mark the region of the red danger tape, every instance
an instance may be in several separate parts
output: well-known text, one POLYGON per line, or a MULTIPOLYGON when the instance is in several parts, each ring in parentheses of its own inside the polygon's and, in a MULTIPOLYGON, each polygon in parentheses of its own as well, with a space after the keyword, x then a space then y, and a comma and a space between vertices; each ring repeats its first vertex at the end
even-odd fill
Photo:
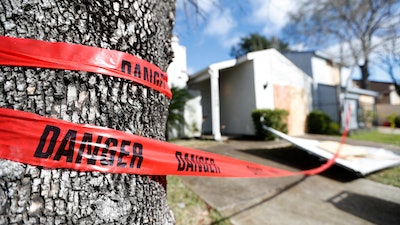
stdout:
POLYGON ((84 71, 107 75, 125 79, 144 85, 160 92, 171 98, 172 96, 171 91, 167 84, 168 80, 168 75, 158 67, 144 60, 123 52, 75 44, 59 42, 49 42, 30 39, 8 37, 0 36, 0 65, 9 66, 20 66, 59 69, 69 70, 84 71))
POLYGON ((257 164, 172 144, 135 135, 124 132, 96 126, 75 124, 61 120, 43 117, 32 113, 0 108, 0 158, 47 168, 64 168, 82 171, 98 171, 106 173, 122 173, 148 175, 176 175, 222 177, 277 177, 299 175, 299 174, 310 175, 319 173, 333 165, 338 153, 319 168, 298 172, 294 172, 257 164))

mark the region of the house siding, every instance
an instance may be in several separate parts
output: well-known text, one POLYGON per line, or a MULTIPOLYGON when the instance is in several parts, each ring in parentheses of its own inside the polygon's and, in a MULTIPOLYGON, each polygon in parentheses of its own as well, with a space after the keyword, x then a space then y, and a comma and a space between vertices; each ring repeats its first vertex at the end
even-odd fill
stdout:
POLYGON ((201 102, 203 119, 201 128, 203 134, 211 134, 212 132, 212 121, 211 100, 211 94, 210 81, 211 80, 207 79, 196 83, 190 84, 190 89, 192 90, 196 90, 200 91, 201 95, 201 102))
POLYGON ((255 78, 256 96, 257 108, 283 109, 288 111, 289 113, 287 120, 288 126, 288 131, 290 135, 302 135, 305 131, 305 121, 311 107, 311 79, 301 70, 276 50, 269 50, 268 54, 261 55, 254 58, 255 70, 255 78), (267 87, 264 90, 264 84, 268 83, 267 87))
POLYGON ((259 58, 254 58, 254 80, 256 108, 259 109, 275 109, 275 104, 273 96, 273 80, 271 71, 272 71, 273 66, 269 56, 259 58))
POLYGON ((220 95, 221 133, 224 134, 231 134, 254 135, 254 127, 251 115, 252 111, 256 108, 255 100, 254 81, 254 72, 253 61, 251 60, 238 65, 237 66, 220 71, 220 95))
POLYGON ((340 104, 338 90, 337 86, 328 85, 324 84, 317 84, 316 87, 317 87, 315 91, 318 98, 314 103, 314 108, 324 112, 335 122, 339 123, 340 121, 340 104))
POLYGON ((330 85, 337 85, 340 83, 340 79, 338 78, 339 74, 333 66, 325 59, 319 58, 314 56, 311 60, 313 77, 314 78, 314 82, 321 84, 330 85))

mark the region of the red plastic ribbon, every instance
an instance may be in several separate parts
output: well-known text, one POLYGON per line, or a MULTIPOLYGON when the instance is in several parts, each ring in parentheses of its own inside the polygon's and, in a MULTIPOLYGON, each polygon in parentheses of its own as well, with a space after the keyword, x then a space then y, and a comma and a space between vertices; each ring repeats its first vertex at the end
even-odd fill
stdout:
MULTIPOLYGON (((64 168, 82 171, 99 171, 107 173, 124 173, 148 175, 178 175, 224 177, 277 177, 299 175, 311 175, 319 173, 333 165, 339 154, 340 148, 336 154, 324 164, 317 168, 298 172, 293 172, 257 164, 159 141, 146 138, 120 131, 89 125, 80 125, 56 119, 47 118, 31 113, 0 108, 0 158, 48 168, 64 168)), ((0 65, 34 67, 84 71, 103 74, 133 81, 154 89, 171 98, 172 95, 167 83, 167 74, 154 65, 146 61, 125 53, 117 51, 60 42, 55 43, 35 40, 0 36, 0 65)), ((347 134, 346 129, 341 139, 343 144, 347 134)))
POLYGON ((0 36, 0 65, 9 66, 20 66, 57 69, 71 70, 93 72, 125 79, 144 85, 160 92, 171 98, 172 94, 167 82, 168 82, 168 75, 158 67, 144 60, 123 52, 75 44, 59 42, 49 42, 30 39, 8 37, 0 36))
POLYGON ((147 175, 176 175, 222 177, 277 177, 299 175, 311 175, 316 174, 330 167, 334 162, 339 153, 337 153, 323 165, 315 169, 297 172, 293 172, 236 159, 180 146, 135 135, 124 132, 96 126, 76 124, 57 119, 47 118, 31 113, 2 108, 0 108, 0 158, 48 168, 64 168, 82 171, 100 171, 106 173, 123 173, 147 175))

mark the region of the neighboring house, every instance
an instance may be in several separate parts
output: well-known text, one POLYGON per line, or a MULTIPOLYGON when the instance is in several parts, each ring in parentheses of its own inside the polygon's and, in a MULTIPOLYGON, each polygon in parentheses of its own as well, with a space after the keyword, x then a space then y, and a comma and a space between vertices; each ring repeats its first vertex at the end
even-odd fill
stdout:
MULTIPOLYGON (((368 81, 369 85, 368 89, 374 91, 378 93, 377 104, 385 104, 396 105, 400 105, 400 97, 396 92, 393 83, 389 82, 388 82, 368 81)), ((353 80, 354 84, 359 87, 360 85, 360 81, 358 80, 353 80)))
MULTIPOLYGON (((181 126, 179 129, 169 129, 168 137, 171 139, 183 137, 197 137, 201 136, 201 132, 202 114, 200 102, 202 98, 198 92, 191 91, 192 98, 187 101, 183 114, 186 124, 181 126)), ((168 83, 170 87, 186 88, 188 79, 187 68, 186 51, 185 47, 179 44, 179 40, 177 36, 173 36, 171 42, 172 49, 174 53, 174 57, 173 60, 169 66, 167 71, 168 77, 168 83)))
POLYGON ((311 109, 312 98, 311 93, 311 87, 312 79, 306 74, 275 49, 270 49, 250 53, 240 58, 213 64, 191 76, 188 82, 189 89, 201 91, 201 100, 203 119, 202 134, 212 134, 215 140, 221 139, 221 134, 232 135, 254 135, 255 131, 251 115, 253 110, 265 108, 272 109, 284 109, 289 111, 288 122, 289 135, 299 135, 304 134, 305 130, 306 117, 311 109))
MULTIPOLYGON (((377 114, 376 120, 378 125, 383 125, 388 122, 388 116, 393 114, 400 115, 400 96, 396 93, 395 88, 393 83, 385 82, 369 81, 369 90, 372 90, 378 93, 376 108, 377 114)), ((358 80, 354 80, 355 85, 358 86, 360 81, 358 80)))
POLYGON ((351 81, 351 69, 344 67, 318 52, 311 51, 309 52, 285 52, 284 55, 297 66, 312 78, 313 82, 312 87, 312 91, 313 101, 312 105, 314 110, 320 110, 328 114, 335 122, 339 123, 342 127, 345 126, 345 117, 343 108, 345 105, 349 105, 351 112, 350 124, 349 128, 352 129, 360 129, 359 128, 372 126, 373 115, 376 113, 375 104, 375 100, 378 95, 378 93, 374 91, 361 89, 353 85, 351 81))
POLYGON ((335 121, 339 122, 339 114, 338 107, 336 107, 340 105, 339 97, 340 91, 339 86, 341 82, 340 75, 340 67, 336 64, 331 61, 326 59, 319 55, 314 52, 287 52, 282 53, 299 68, 302 70, 313 79, 312 90, 313 97, 313 101, 312 105, 314 110, 317 109, 325 112, 335 121))
POLYGON ((398 94, 397 93, 395 89, 395 84, 394 86, 393 84, 389 86, 390 93, 389 94, 390 104, 395 105, 400 105, 400 95, 398 94))

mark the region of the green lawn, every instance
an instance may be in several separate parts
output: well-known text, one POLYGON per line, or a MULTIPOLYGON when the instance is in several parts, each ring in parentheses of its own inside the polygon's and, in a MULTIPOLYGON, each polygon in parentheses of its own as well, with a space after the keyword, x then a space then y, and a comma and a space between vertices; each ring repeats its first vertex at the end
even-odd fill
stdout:
MULTIPOLYGON (((376 131, 370 131, 366 132, 360 132, 349 135, 349 139, 358 140, 370 141, 375 142, 395 145, 400 146, 400 135, 396 134, 392 134, 380 133, 376 131)), ((400 166, 395 167, 384 170, 368 175, 366 178, 382 183, 398 187, 400 187, 400 166)))
POLYGON ((349 137, 350 139, 359 140, 369 141, 381 143, 390 144, 400 146, 400 135, 396 134, 391 134, 381 133, 377 131, 365 131, 363 132, 358 132, 350 135, 349 137))

